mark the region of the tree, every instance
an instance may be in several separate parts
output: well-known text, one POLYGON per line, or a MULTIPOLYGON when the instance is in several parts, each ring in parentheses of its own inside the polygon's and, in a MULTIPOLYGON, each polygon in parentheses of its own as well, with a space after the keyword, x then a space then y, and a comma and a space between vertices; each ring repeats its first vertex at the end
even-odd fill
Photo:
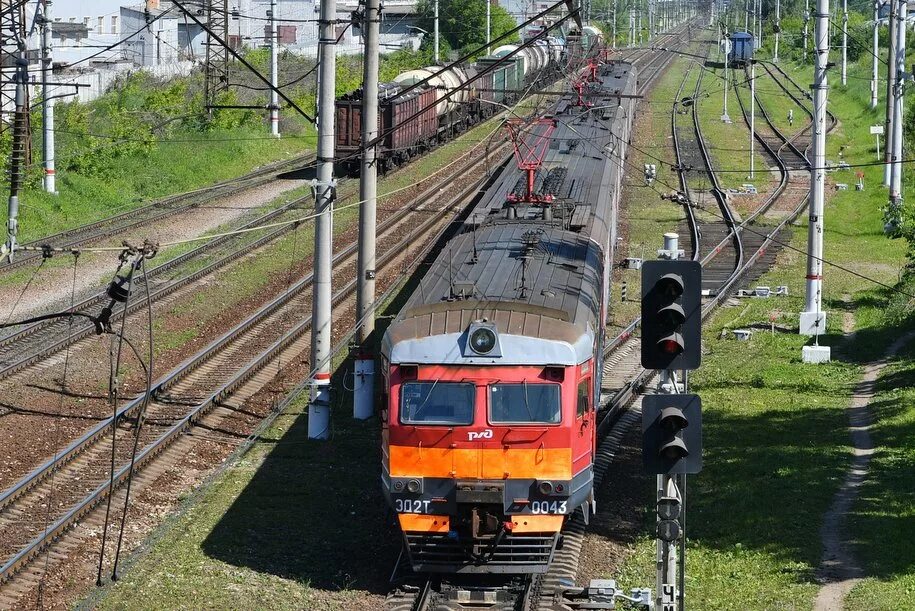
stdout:
MULTIPOLYGON (((448 45, 442 45, 443 50, 448 47, 458 50, 463 54, 486 44, 486 0, 439 0, 439 28, 441 40, 448 45)), ((492 3, 491 10, 491 35, 493 39, 517 27, 517 23, 504 7, 492 3)), ((417 11, 419 15, 419 27, 429 32, 423 44, 430 44, 434 27, 434 0, 419 0, 417 11)), ((519 41, 520 36, 516 33, 493 46, 519 41)))

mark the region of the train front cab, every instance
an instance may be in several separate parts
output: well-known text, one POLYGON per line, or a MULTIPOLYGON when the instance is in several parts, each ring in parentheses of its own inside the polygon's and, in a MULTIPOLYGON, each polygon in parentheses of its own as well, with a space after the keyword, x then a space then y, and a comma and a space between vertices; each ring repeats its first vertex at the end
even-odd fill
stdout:
POLYGON ((473 572, 516 573, 544 572, 548 568, 564 519, 579 507, 588 512, 592 501, 593 459, 595 436, 594 381, 591 360, 576 366, 492 366, 384 365, 388 412, 383 441, 383 489, 400 522, 414 570, 426 572, 473 572))

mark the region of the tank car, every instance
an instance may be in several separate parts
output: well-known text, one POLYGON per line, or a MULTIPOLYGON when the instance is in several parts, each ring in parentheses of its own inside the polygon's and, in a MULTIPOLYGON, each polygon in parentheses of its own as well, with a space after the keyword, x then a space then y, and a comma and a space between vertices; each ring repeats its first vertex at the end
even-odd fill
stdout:
POLYGON ((614 95, 634 93, 637 79, 630 64, 616 62, 599 67, 599 82, 589 84, 586 94, 593 106, 578 106, 574 95, 563 95, 548 112, 555 121, 552 146, 544 149, 536 199, 524 201, 510 196, 526 176, 512 163, 500 171, 471 212, 463 233, 449 241, 382 338, 382 488, 403 533, 405 548, 414 570, 426 572, 542 573, 549 568, 564 522, 578 510, 587 518, 594 512, 593 472, 604 325, 615 236, 613 221, 623 173, 616 156, 623 156, 630 136, 632 100, 614 95))

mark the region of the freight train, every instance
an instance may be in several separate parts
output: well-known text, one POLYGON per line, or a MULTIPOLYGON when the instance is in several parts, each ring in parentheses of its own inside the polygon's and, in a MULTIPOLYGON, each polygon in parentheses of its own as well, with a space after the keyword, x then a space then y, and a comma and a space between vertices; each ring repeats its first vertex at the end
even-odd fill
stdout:
MULTIPOLYGON (((395 168, 459 134, 517 101, 523 91, 554 80, 570 67, 576 68, 584 61, 597 55, 601 47, 601 32, 592 26, 585 26, 561 39, 540 33, 526 45, 503 45, 468 66, 431 66, 402 73, 391 82, 379 85, 379 132, 381 136, 376 157, 382 172, 395 168)), ((341 173, 351 173, 358 167, 361 144, 363 91, 359 89, 336 99, 335 156, 341 173)))
POLYGON ((468 216, 459 234, 448 242, 382 338, 382 483, 384 495, 397 517, 411 566, 417 572, 527 574, 548 570, 565 520, 580 511, 587 522, 595 509, 593 475, 605 325, 624 160, 632 126, 637 76, 631 63, 610 61, 579 77, 586 84, 562 95, 541 118, 514 127, 525 149, 541 147, 542 157, 533 177, 511 161, 497 173, 468 216))

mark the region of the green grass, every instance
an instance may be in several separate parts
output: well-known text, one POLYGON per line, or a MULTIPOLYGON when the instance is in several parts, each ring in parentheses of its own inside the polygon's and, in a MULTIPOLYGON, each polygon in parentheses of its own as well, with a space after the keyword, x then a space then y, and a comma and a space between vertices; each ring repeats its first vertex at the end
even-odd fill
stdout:
POLYGON ((303 136, 293 136, 276 140, 264 137, 264 132, 249 127, 205 133, 182 134, 172 142, 157 143, 147 155, 129 155, 112 159, 103 178, 62 171, 58 175, 57 187, 60 195, 46 194, 38 185, 25 189, 21 194, 20 241, 28 241, 137 207, 150 200, 202 187, 242 175, 264 164, 299 154, 314 147, 314 131, 308 129, 303 136), (196 142, 182 142, 179 138, 193 138, 196 142))
MULTIPOLYGON (((902 329, 914 326, 910 298, 832 266, 825 268, 824 305, 829 310, 827 335, 820 340, 833 348, 833 362, 827 365, 806 365, 800 362, 801 347, 810 340, 796 335, 798 313, 803 307, 806 237, 805 216, 790 242, 795 249, 780 253, 778 267, 759 280, 758 285, 789 285, 790 297, 747 300, 719 311, 706 326, 703 365, 691 378, 691 390, 702 395, 704 412, 704 471, 689 480, 687 596, 691 607, 703 609, 809 609, 820 586, 813 578, 822 554, 818 533, 823 515, 848 467, 850 450, 845 410, 863 362, 877 358, 902 329), (850 341, 841 334, 844 313, 853 313, 857 335, 850 341), (756 330, 750 343, 736 342, 729 330, 748 327, 756 330), (773 334, 767 329, 773 319, 779 329, 773 334)), ((875 437, 883 446, 874 462, 874 475, 854 513, 853 532, 859 554, 876 578, 859 585, 852 597, 853 609, 903 608, 915 587, 908 531, 914 511, 911 440, 915 415, 909 390, 891 390, 913 384, 912 354, 907 355, 905 371, 892 370, 879 398, 884 404, 875 437)), ((880 168, 866 168, 866 192, 830 192, 826 212, 825 257, 829 261, 888 285, 895 285, 905 261, 905 243, 883 237, 881 208, 887 193, 879 188, 880 168)), ((866 129, 877 120, 858 89, 833 89, 829 104, 842 123, 828 140, 829 157, 836 161, 839 146, 846 144, 845 157, 852 164, 873 160, 873 141, 866 129)), ((646 532, 617 577, 626 588, 654 584, 654 540, 646 532)), ((799 83, 810 83, 809 69, 788 65, 799 83)), ((835 172, 829 180, 853 183, 853 172, 835 172)), ((653 504, 653 485, 645 484, 645 504, 653 504)))
POLYGON ((915 592, 915 559, 911 544, 911 526, 915 521, 915 452, 911 441, 915 435, 915 344, 911 343, 882 373, 872 405, 875 415, 872 437, 878 448, 871 462, 869 477, 863 485, 850 522, 855 544, 853 549, 862 564, 868 578, 854 588, 845 607, 852 611, 906 609, 915 608, 911 598, 915 592))

